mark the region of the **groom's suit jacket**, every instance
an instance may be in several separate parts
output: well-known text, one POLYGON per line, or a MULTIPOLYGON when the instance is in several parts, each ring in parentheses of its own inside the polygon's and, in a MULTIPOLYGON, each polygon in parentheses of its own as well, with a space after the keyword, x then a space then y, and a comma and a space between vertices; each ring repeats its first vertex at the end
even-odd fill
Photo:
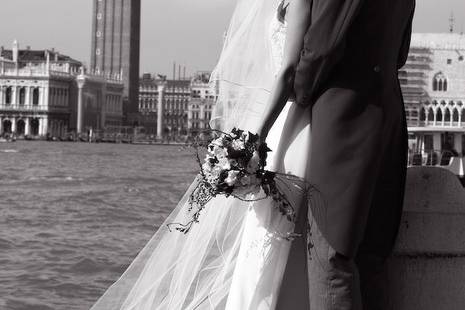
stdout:
POLYGON ((386 257, 391 251, 398 231, 403 201, 407 160, 407 134, 403 100, 397 76, 397 70, 406 63, 409 48, 415 0, 307 0, 311 2, 311 22, 304 39, 304 45, 296 72, 294 88, 297 104, 311 107, 312 145, 309 164, 309 180, 315 186, 310 195, 309 206, 320 230, 335 250, 352 258, 359 250, 386 257))

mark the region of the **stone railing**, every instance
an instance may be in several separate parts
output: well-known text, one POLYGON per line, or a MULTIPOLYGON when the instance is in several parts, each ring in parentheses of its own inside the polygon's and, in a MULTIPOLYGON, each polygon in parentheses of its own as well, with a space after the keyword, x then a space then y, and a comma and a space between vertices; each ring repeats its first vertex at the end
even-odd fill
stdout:
POLYGON ((48 106, 38 105, 16 105, 18 104, 12 105, 0 104, 0 111, 5 112, 5 111, 20 112, 31 112, 42 111, 46 111, 50 110, 48 106))
POLYGON ((456 176, 443 168, 436 168, 412 167, 408 171, 404 212, 394 255, 390 260, 388 266, 388 284, 387 293, 389 301, 385 309, 394 310, 459 310, 465 309, 465 191, 456 176))

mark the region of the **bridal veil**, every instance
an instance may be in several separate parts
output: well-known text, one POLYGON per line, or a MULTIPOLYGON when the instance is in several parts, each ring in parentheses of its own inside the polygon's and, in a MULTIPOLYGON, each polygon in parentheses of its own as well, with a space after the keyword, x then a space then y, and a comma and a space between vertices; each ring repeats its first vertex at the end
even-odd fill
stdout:
MULTIPOLYGON (((195 224, 187 234, 168 230, 167 223, 184 223, 189 222, 188 197, 199 182, 195 179, 173 211, 119 279, 111 286, 92 308, 92 310, 110 310, 122 309, 126 310, 185 309, 224 309, 226 304, 241 244, 245 221, 251 205, 260 203, 246 202, 222 196, 216 197, 209 202, 200 217, 200 222, 195 224)), ((211 122, 213 128, 228 131, 234 127, 252 131, 256 131, 267 108, 267 101, 274 79, 275 71, 268 33, 271 20, 276 17, 276 2, 268 0, 238 0, 224 43, 223 49, 217 65, 211 76, 211 82, 220 92, 211 122)), ((269 204, 263 208, 270 208, 269 204)))

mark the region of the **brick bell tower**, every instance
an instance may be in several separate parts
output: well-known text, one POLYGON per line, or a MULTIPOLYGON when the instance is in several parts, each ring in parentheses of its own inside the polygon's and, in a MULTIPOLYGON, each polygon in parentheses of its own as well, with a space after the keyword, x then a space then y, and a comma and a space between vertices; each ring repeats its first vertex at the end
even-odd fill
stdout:
POLYGON ((127 125, 133 125, 137 122, 138 104, 139 80, 140 35, 141 5, 141 0, 93 0, 93 16, 92 39, 91 64, 91 70, 102 73, 114 75, 121 74, 124 82, 123 119, 123 123, 127 125))

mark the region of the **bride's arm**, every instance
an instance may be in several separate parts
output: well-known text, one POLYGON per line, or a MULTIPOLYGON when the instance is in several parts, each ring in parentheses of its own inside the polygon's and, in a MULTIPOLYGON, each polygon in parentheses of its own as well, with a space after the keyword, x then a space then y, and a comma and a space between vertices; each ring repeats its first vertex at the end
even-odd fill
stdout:
POLYGON ((294 80, 296 67, 300 59, 300 55, 303 45, 303 40, 306 32, 309 26, 311 14, 311 0, 291 0, 286 17, 287 22, 286 39, 284 50, 284 54, 281 68, 278 74, 270 96, 270 109, 266 112, 262 126, 258 133, 265 139, 270 129, 279 115, 293 91, 294 80))

